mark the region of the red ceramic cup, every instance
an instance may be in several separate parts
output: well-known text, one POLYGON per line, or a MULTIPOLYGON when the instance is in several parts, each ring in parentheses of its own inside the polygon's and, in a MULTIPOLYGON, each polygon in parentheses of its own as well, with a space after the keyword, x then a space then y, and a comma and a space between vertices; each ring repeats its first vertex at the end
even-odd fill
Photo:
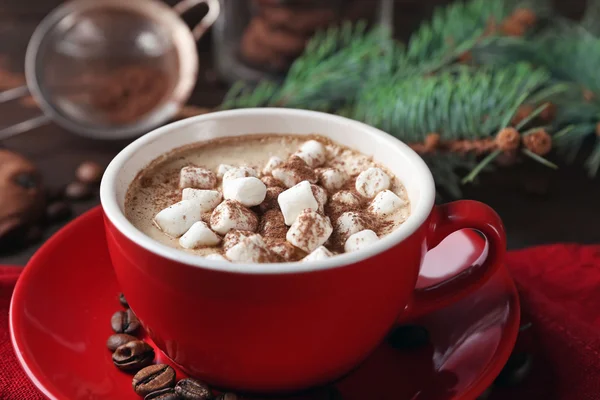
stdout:
MULTIPOLYGON (((434 207, 435 189, 431 173, 421 158, 406 145, 388 134, 358 122, 324 113, 283 109, 246 109, 213 113, 177 122, 156 130, 133 142, 112 161, 103 178, 101 192, 109 248, 117 278, 126 297, 156 345, 187 372, 219 387, 252 392, 287 392, 326 383, 347 373, 368 356, 395 323, 452 303, 480 286, 501 264, 505 250, 505 233, 499 216, 486 205, 472 201, 460 201, 434 207), (274 264, 244 264, 204 259, 158 243, 137 230, 124 216, 123 205, 128 185, 148 163, 169 151, 184 145, 218 137, 264 133, 303 134, 318 133, 370 156, 393 171, 405 185, 412 205, 411 215, 402 226, 367 249, 320 261, 274 264), (487 256, 483 262, 434 287, 415 290, 423 255, 453 232, 465 228, 477 229, 487 238, 487 256)), ((244 163, 244 154, 240 152, 240 163, 244 163)))

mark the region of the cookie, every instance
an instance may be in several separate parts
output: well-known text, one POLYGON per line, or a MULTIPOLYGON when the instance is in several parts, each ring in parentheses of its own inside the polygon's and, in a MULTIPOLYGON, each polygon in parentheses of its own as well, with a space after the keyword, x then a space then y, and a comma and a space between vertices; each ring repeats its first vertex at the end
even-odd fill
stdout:
POLYGON ((376 17, 378 11, 379 5, 374 5, 372 1, 368 0, 352 0, 343 10, 341 17, 344 20, 349 20, 354 21, 358 20, 373 21, 376 17))
POLYGON ((263 69, 276 72, 283 71, 289 67, 294 60, 268 47, 263 43, 261 43, 255 30, 247 30, 242 37, 240 48, 240 58, 249 65, 263 69))
POLYGON ((264 6, 259 9, 260 14, 270 27, 274 28, 283 29, 303 35, 312 35, 316 30, 323 29, 338 21, 339 13, 333 8, 329 7, 309 7, 277 6, 264 6))
POLYGON ((280 53, 286 56, 295 57, 301 54, 305 47, 309 37, 281 29, 274 28, 268 24, 264 18, 260 17, 255 17, 250 23, 247 29, 247 32, 253 32, 256 36, 257 41, 275 52, 280 53))
POLYGON ((0 249, 10 239, 26 235, 28 230, 41 220, 45 204, 44 192, 39 171, 29 160, 18 154, 4 149, 0 149, 0 249))

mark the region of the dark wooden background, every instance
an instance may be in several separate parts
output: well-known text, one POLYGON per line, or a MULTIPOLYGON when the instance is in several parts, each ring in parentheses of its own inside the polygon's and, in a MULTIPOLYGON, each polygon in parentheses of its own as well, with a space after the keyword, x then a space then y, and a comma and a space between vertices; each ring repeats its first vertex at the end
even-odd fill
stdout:
MULTIPOLYGON (((563 167, 558 171, 551 171, 531 162, 510 169, 506 169, 485 175, 479 185, 466 188, 465 197, 484 201, 496 209, 504 220, 508 233, 509 247, 513 249, 533 245, 556 242, 570 242, 589 243, 600 242, 600 182, 588 178, 579 166, 563 167)), ((79 163, 86 160, 95 160, 105 165, 128 143, 124 141, 114 142, 104 142, 86 139, 70 133, 53 124, 5 141, 1 145, 24 154, 35 162, 43 172, 46 183, 55 188, 68 184, 74 177, 74 170, 79 163)), ((0 76, 0 90, 18 84, 19 75, 23 70, 24 54, 30 35, 43 17, 62 1, 56 0, 1 0, 0 5, 0 67, 11 69, 16 75, 10 78, 0 76)), ((215 73, 211 66, 211 42, 209 34, 199 44, 201 67, 200 78, 190 103, 210 107, 218 105, 227 88, 225 84, 214 79, 215 73)), ((429 16, 435 4, 450 2, 442 0, 429 1, 399 0, 396 6, 395 17, 398 37, 405 37, 416 27, 421 19, 429 16)), ((16 122, 25 117, 33 115, 38 111, 20 107, 17 103, 0 105, 0 128, 16 122)), ((13 249, 8 253, 0 254, 0 263, 24 265, 39 245, 13 249)), ((577 17, 583 9, 583 1, 555 1, 557 8, 570 17, 577 17)), ((76 214, 80 214, 98 204, 96 199, 74 205, 76 214)), ((44 233, 45 240, 61 226, 53 226, 44 233)))

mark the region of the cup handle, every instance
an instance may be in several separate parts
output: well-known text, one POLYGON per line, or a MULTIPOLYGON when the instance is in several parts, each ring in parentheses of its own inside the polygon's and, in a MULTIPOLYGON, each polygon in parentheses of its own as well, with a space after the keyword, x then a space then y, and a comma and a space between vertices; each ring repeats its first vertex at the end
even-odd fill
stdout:
POLYGON ((208 8, 208 12, 196 26, 192 29, 192 33, 195 39, 199 40, 214 23, 217 19, 220 13, 220 5, 219 0, 182 0, 173 7, 174 11, 181 16, 198 5, 202 4, 206 4, 208 8))
POLYGON ((506 250, 506 236, 502 221, 496 212, 488 206, 480 202, 469 200, 461 200, 434 207, 428 221, 427 244, 427 250, 434 248, 448 236, 456 231, 464 229, 475 229, 484 235, 487 241, 484 251, 488 251, 484 260, 480 265, 473 265, 441 282, 431 286, 415 290, 412 298, 401 317, 402 320, 412 319, 443 307, 458 301, 479 288, 497 271, 503 261, 506 250))

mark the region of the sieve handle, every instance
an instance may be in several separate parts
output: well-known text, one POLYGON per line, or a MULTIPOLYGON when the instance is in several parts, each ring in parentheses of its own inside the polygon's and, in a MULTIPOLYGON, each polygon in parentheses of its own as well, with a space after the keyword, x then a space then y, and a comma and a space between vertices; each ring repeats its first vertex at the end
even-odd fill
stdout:
POLYGON ((214 23, 217 19, 220 13, 220 5, 219 0, 182 0, 173 7, 174 11, 180 15, 182 15, 198 5, 202 4, 206 4, 208 8, 208 12, 196 26, 192 29, 192 33, 195 39, 199 40, 214 23))
MULTIPOLYGON (((50 122, 50 118, 43 114, 38 116, 37 116, 2 129, 0 129, 0 140, 6 139, 28 131, 44 125, 50 122)), ((29 91, 26 85, 0 92, 0 103, 2 103, 10 101, 29 95, 29 91)))

